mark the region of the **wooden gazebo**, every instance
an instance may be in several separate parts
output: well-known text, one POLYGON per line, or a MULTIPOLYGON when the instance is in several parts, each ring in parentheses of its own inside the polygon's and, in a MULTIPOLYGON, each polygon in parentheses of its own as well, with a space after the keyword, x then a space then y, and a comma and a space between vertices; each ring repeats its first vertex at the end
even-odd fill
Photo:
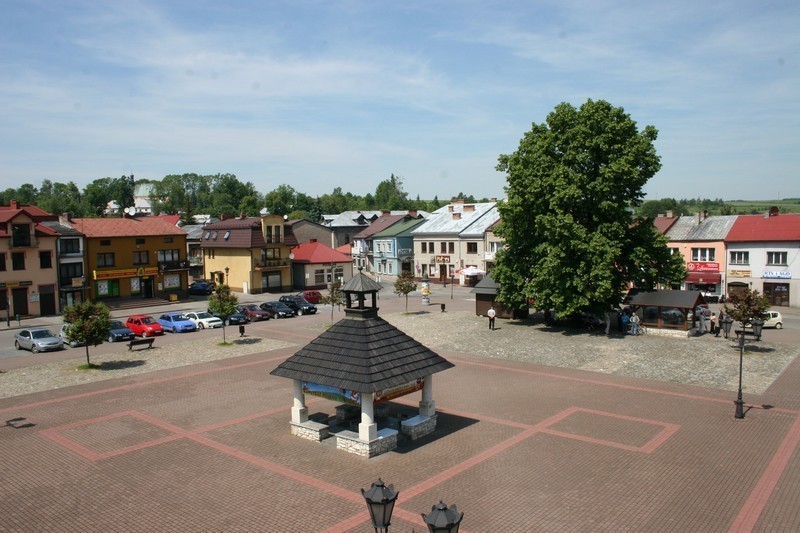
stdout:
POLYGON ((270 374, 294 380, 294 400, 291 417, 292 434, 319 441, 332 435, 327 424, 309 420, 304 396, 314 395, 337 401, 361 411, 358 431, 339 431, 335 435, 338 447, 363 456, 371 457, 393 449, 397 444, 397 430, 390 428, 378 429, 374 405, 421 390, 422 394, 418 415, 403 421, 400 430, 414 439, 434 431, 436 426, 435 403, 433 399, 433 374, 455 366, 382 319, 377 314, 376 297, 381 286, 360 272, 340 289, 345 296, 345 317, 278 366, 270 374))
POLYGON ((670 290, 646 291, 638 291, 632 290, 625 300, 625 304, 633 308, 640 318, 642 324, 655 330, 664 330, 689 333, 695 326, 696 318, 695 309, 705 301, 700 291, 670 290))

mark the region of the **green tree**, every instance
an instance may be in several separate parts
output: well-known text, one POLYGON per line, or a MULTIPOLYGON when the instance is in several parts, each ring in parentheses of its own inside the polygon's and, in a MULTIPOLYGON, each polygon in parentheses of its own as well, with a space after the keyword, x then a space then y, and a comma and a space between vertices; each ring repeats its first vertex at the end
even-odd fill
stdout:
POLYGON ((761 294, 756 290, 752 290, 745 288, 741 293, 735 292, 730 294, 727 302, 724 306, 725 313, 734 320, 740 323, 740 326, 745 327, 752 325, 753 321, 757 319, 761 319, 763 315, 770 307, 769 301, 765 295, 761 294))
POLYGON ((405 311, 408 312, 408 294, 416 290, 417 286, 415 280, 413 272, 409 271, 403 271, 397 278, 394 285, 394 293, 400 296, 405 296, 405 311))
POLYGON ((229 286, 225 284, 219 284, 214 291, 208 298, 208 306, 209 312, 216 314, 223 320, 223 343, 227 343, 226 336, 226 327, 229 323, 228 317, 236 312, 236 308, 238 304, 238 297, 231 291, 229 286))
POLYGON ((102 302, 95 303, 90 300, 65 308, 62 313, 64 320, 69 325, 66 331, 67 337, 74 342, 85 345, 87 367, 92 367, 89 355, 89 345, 96 346, 101 344, 109 336, 110 326, 109 310, 102 302))
POLYGON ((292 212, 295 208, 297 193, 291 186, 283 184, 268 193, 264 197, 264 206, 268 209, 271 214, 283 215, 287 215, 292 212))
POLYGON ((379 183, 374 196, 374 206, 379 209, 396 210, 402 210, 407 208, 408 203, 407 193, 403 191, 402 182, 402 178, 391 173, 390 178, 379 183))
POLYGON ((134 206, 134 189, 135 183, 133 173, 129 176, 124 175, 119 178, 110 180, 109 191, 111 195, 111 200, 115 201, 119 209, 119 217, 123 216, 124 209, 134 206))
POLYGON ((321 297, 321 302, 324 304, 331 304, 331 323, 333 323, 334 311, 334 306, 340 306, 343 302, 343 298, 341 290, 341 282, 335 278, 330 287, 328 292, 321 297))
POLYGON ((516 152, 500 156, 497 169, 507 173, 507 201, 497 204, 502 218, 496 233, 505 239, 506 249, 499 251, 493 277, 502 287, 498 298, 512 307, 523 306, 528 299, 535 298, 541 309, 557 309, 560 315, 587 312, 600 314, 619 305, 625 288, 631 281, 641 288, 654 288, 659 284, 669 285, 683 279, 685 271, 679 254, 669 255, 666 239, 645 219, 632 219, 629 208, 641 205, 644 184, 661 168, 653 143, 658 135, 656 129, 648 125, 639 133, 635 122, 622 109, 611 106, 608 102, 589 100, 578 109, 566 103, 558 105, 543 124, 534 124, 522 139, 516 152))

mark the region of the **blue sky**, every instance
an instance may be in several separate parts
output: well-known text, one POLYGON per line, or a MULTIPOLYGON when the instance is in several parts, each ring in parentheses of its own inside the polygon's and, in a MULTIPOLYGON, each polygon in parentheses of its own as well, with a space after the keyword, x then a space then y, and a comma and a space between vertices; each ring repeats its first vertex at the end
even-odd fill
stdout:
POLYGON ((656 146, 664 168, 645 186, 648 198, 774 199, 800 196, 800 1, 555 1, 551 2, 429 1, 138 1, 4 0, 0 25, 0 188, 51 180, 85 185, 96 179, 130 174, 155 180, 172 173, 233 173, 265 194, 283 183, 314 197, 337 188, 363 196, 392 174, 400 176, 410 197, 447 199, 461 191, 479 197, 504 197, 505 176, 494 170, 498 155, 515 151, 522 135, 564 100, 577 106, 589 99, 604 99, 625 109, 641 127, 652 124, 660 131, 656 146))

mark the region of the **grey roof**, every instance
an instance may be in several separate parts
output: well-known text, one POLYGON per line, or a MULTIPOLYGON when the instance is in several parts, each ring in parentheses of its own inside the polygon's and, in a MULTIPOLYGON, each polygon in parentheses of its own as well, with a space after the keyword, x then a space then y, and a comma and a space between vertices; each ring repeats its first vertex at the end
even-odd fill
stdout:
POLYGON ((201 239, 203 231, 205 225, 201 224, 193 224, 189 225, 185 225, 180 228, 187 233, 187 240, 195 240, 199 241, 201 239))
POLYGON ((682 216, 677 219, 667 231, 666 235, 670 241, 720 241, 724 240, 737 218, 737 215, 729 215, 711 216, 704 219, 699 223, 697 221, 697 215, 691 216, 682 216))
POLYGON ((367 276, 360 270, 340 289, 343 292, 353 292, 368 293, 382 290, 382 286, 367 276))
POLYGON ((55 231, 62 236, 84 236, 81 232, 69 226, 60 223, 55 221, 43 221, 42 224, 55 231))
POLYGON ((271 375, 306 381, 338 388, 348 389, 363 393, 372 393, 409 382, 454 367, 451 363, 379 317, 364 320, 344 318, 278 366, 271 375))
POLYGON ((498 294, 501 288, 501 285, 493 280, 491 274, 487 273, 481 280, 477 282, 471 292, 478 294, 487 294, 494 295, 498 294))
POLYGON ((625 301, 626 304, 633 306, 657 306, 694 309, 699 303, 704 303, 704 299, 700 291, 670 290, 648 291, 638 292, 632 289, 625 301))
MULTIPOLYGON (((323 225, 331 227, 341 227, 368 226, 376 219, 385 214, 382 210, 366 210, 364 211, 346 211, 339 214, 322 214, 323 225)), ((409 210, 393 210, 388 213, 390 215, 409 215, 409 210)), ((426 218, 432 215, 425 211, 417 210, 416 215, 426 218)))
POLYGON ((448 205, 436 210, 425 222, 411 231, 412 235, 419 236, 434 234, 455 234, 463 237, 474 236, 482 236, 499 218, 499 213, 496 208, 496 202, 485 203, 465 204, 456 203, 448 205))

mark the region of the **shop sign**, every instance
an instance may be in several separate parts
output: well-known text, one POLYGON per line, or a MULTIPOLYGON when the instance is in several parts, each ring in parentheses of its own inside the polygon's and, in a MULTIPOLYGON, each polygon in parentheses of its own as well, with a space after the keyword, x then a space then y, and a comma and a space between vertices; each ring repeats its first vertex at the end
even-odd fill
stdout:
POLYGON ((729 270, 728 277, 743 278, 752 276, 751 275, 751 271, 749 270, 729 270))
POLYGON ((10 288, 30 286, 32 285, 32 281, 8 281, 6 282, 0 282, 0 288, 10 288))
POLYGON ((100 271, 94 270, 93 275, 95 280, 106 279, 127 278, 141 276, 158 275, 158 267, 139 267, 138 269, 134 268, 126 269, 106 270, 100 271))
POLYGON ((687 262, 687 270, 690 272, 719 272, 720 266, 718 262, 687 262))
POLYGON ((434 257, 436 265, 437 264, 449 264, 450 262, 450 256, 448 255, 438 255, 434 257))
POLYGON ((424 378, 418 378, 417 380, 387 389, 374 392, 374 403, 384 402, 409 394, 420 391, 424 388, 424 378))
POLYGON ((71 280, 72 287, 76 287, 78 288, 83 287, 84 282, 84 278, 82 277, 76 277, 71 280))
POLYGON ((785 271, 762 271, 762 278, 792 279, 791 272, 785 271))

